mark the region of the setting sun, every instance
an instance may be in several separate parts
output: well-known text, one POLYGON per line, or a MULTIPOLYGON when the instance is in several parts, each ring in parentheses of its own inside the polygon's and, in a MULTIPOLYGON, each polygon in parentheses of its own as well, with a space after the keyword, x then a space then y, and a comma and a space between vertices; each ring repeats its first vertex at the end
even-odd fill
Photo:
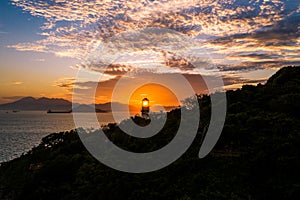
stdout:
POLYGON ((164 107, 173 106, 178 106, 179 102, 175 95, 172 91, 165 87, 161 85, 157 84, 147 84, 140 87, 136 90, 135 90, 131 96, 129 103, 131 105, 140 107, 141 103, 141 100, 145 98, 149 99, 149 101, 142 101, 142 106, 147 106, 151 105, 151 110, 154 111, 159 111, 158 107, 161 106, 166 106, 164 107))

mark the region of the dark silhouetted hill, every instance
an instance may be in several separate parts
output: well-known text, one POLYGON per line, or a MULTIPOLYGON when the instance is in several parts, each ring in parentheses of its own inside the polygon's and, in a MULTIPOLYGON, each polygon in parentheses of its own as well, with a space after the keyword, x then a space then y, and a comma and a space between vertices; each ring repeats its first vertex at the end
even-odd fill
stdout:
POLYGON ((296 87, 295 89, 298 88, 297 85, 300 85, 300 72, 299 67, 287 67, 281 69, 271 77, 268 80, 266 85, 269 86, 275 85, 278 86, 292 86, 292 85, 296 87))

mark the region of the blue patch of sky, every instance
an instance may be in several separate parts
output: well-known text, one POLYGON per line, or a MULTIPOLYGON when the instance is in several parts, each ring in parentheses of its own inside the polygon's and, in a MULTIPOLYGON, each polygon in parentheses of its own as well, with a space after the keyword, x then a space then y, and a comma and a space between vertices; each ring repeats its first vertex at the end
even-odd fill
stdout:
POLYGON ((43 36, 37 34, 40 30, 40 28, 46 20, 41 17, 36 17, 32 16, 29 12, 24 11, 20 8, 11 4, 11 2, 7 0, 0 0, 0 30, 2 34, 0 34, 0 49, 4 46, 16 44, 22 42, 32 42, 43 38, 43 36))

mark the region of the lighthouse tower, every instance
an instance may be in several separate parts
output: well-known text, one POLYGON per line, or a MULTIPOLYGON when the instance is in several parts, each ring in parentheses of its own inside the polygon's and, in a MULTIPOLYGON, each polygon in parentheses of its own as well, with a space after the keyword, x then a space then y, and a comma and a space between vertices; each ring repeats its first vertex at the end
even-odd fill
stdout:
POLYGON ((141 114, 143 118, 149 118, 149 110, 150 112, 149 104, 149 100, 146 98, 145 97, 142 101, 142 105, 141 114))

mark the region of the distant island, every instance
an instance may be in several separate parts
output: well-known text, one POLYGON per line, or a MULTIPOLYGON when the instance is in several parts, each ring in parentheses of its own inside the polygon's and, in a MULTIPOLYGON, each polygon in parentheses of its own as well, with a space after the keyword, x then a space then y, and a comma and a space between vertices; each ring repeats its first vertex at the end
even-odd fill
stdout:
POLYGON ((94 107, 89 105, 79 105, 79 106, 71 110, 71 112, 91 112, 102 113, 106 113, 111 111, 108 111, 97 108, 94 107))
POLYGON ((50 109, 53 110, 71 110, 72 108, 72 104, 71 102, 61 98, 48 98, 44 97, 40 98, 29 97, 25 97, 13 102, 4 104, 0 104, 0 110, 29 110, 36 111, 34 110, 42 111, 46 111, 50 109))
POLYGON ((86 105, 80 105, 70 110, 53 110, 49 109, 48 108, 47 113, 51 114, 54 113, 62 113, 60 114, 66 113, 83 112, 88 113, 88 112, 105 113, 110 112, 108 111, 107 111, 99 109, 93 108, 92 106, 86 105))
MULTIPOLYGON (((40 98, 29 97, 25 97, 13 102, 4 104, 0 104, 0 110, 26 111, 44 111, 48 113, 60 113, 83 112, 93 112, 102 113, 111 112, 112 104, 117 111, 126 111, 128 108, 128 105, 116 102, 111 102, 100 104, 91 105, 75 103, 73 105, 70 101, 60 98, 48 98, 44 97, 40 98)), ((129 106, 131 110, 132 109, 136 109, 135 107, 129 106)))

